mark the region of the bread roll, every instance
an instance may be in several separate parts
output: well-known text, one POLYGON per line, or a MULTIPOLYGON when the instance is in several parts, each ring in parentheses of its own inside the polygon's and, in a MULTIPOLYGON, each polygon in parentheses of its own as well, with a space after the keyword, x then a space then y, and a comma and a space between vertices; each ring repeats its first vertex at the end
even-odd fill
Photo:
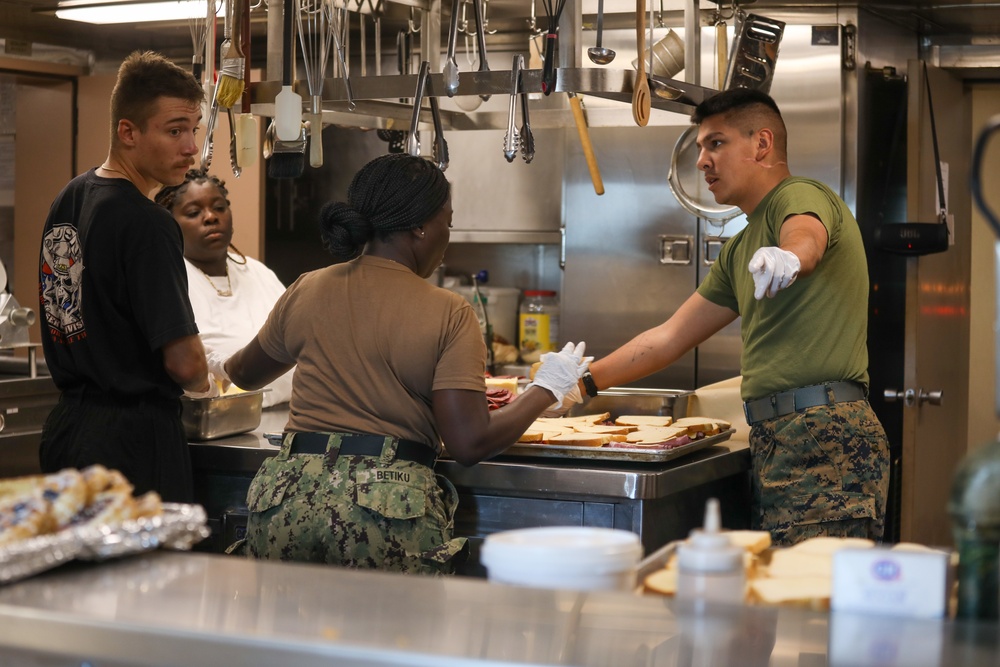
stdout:
POLYGON ((78 526, 90 524, 99 526, 106 525, 118 525, 127 520, 135 518, 136 514, 135 502, 130 493, 126 493, 120 490, 111 490, 97 494, 89 504, 73 518, 72 523, 78 526))
POLYGON ((133 518, 138 518, 160 516, 163 512, 163 507, 161 497, 154 491, 150 491, 134 499, 133 510, 133 518))
POLYGON ((53 523, 49 510, 49 504, 43 497, 41 487, 37 487, 20 496, 9 494, 0 501, 0 545, 10 544, 22 540, 45 534, 52 530, 53 523))
POLYGON ((132 494, 133 487, 128 481, 123 474, 116 470, 110 470, 99 464, 95 464, 84 469, 81 473, 88 486, 88 502, 99 494, 111 490, 118 490, 132 494))
POLYGON ((4 479, 0 480, 0 501, 4 501, 10 498, 24 498, 32 495, 34 491, 40 489, 43 483, 44 475, 30 475, 4 479))
POLYGON ((87 505, 89 492, 88 486, 82 474, 76 469, 67 468, 56 473, 45 475, 42 483, 43 497, 49 504, 49 511, 54 530, 59 530, 69 525, 77 514, 87 505))

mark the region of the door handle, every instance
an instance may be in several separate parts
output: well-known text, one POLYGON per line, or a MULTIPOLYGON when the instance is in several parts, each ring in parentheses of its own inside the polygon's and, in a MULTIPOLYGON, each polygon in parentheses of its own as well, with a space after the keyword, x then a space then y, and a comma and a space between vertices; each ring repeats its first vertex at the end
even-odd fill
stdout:
POLYGON ((692 261, 692 254, 693 236, 673 236, 661 235, 659 238, 660 264, 685 265, 689 265, 692 261))
POLYGON ((935 390, 927 392, 921 388, 917 390, 909 389, 904 391, 900 391, 893 389, 888 389, 884 390, 884 398, 886 402, 894 402, 898 400, 902 400, 905 407, 910 407, 927 403, 938 406, 942 405, 943 397, 943 391, 939 390, 935 390))
POLYGON ((704 239, 702 259, 702 265, 708 267, 712 266, 718 259, 722 246, 729 237, 723 237, 711 236, 704 239))
POLYGON ((943 390, 935 390, 926 392, 921 388, 918 394, 918 404, 928 403, 932 405, 939 406, 942 404, 943 398, 943 390))

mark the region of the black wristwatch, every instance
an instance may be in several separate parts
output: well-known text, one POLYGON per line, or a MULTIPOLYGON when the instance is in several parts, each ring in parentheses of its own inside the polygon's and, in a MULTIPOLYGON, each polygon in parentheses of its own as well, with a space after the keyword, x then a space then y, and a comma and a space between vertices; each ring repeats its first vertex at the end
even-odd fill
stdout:
POLYGON ((582 375, 581 379, 584 385, 587 395, 591 397, 597 397, 599 391, 591 373, 588 371, 582 375))

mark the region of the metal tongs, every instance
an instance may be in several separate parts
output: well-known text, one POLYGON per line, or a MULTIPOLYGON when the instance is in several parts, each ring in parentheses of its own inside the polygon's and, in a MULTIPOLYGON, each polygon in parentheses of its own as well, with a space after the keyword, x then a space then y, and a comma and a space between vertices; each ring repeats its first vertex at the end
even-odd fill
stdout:
POLYGON ((446 170, 449 164, 449 160, 448 147, 443 132, 439 107, 437 97, 432 95, 429 98, 435 134, 435 139, 433 151, 434 160, 439 168, 442 172, 446 170))
POLYGON ((200 157, 200 162, 199 166, 202 171, 206 171, 210 168, 213 156, 214 146, 214 131, 218 114, 219 106, 217 97, 213 96, 206 125, 205 139, 200 157))
POLYGON ((446 62, 442 71, 443 79, 446 93, 449 97, 453 97, 457 91, 459 86, 459 70, 456 59, 455 54, 458 26, 459 10, 463 0, 454 0, 450 22, 446 62))
POLYGON ((504 157, 509 163, 513 162, 518 150, 520 137, 518 129, 515 123, 516 104, 520 80, 520 71, 523 64, 523 56, 520 54, 515 54, 512 61, 511 78, 511 89, 509 103, 509 111, 507 129, 504 140, 504 157))
POLYGON ((423 96, 429 69, 429 62, 425 60, 421 62, 417 80, 416 90, 414 94, 413 109, 409 134, 407 138, 407 153, 412 156, 416 157, 420 157, 420 145, 418 133, 418 125, 423 96))
MULTIPOLYGON (((535 153, 534 141, 529 119, 529 97, 527 93, 522 90, 521 97, 522 126, 520 132, 520 145, 522 157, 525 163, 529 163, 533 160, 535 153)), ((523 68, 523 56, 519 56, 521 65, 523 68)))
POLYGON ((528 100, 528 95, 521 90, 521 72, 524 66, 523 54, 517 54, 513 56, 511 74, 511 87, 507 131, 504 141, 504 157, 509 162, 513 162, 519 148, 525 163, 531 163, 535 153, 533 136, 530 126, 528 100), (519 131, 516 125, 516 101, 519 94, 521 95, 521 105, 522 125, 519 131))
MULTIPOLYGON (((472 0, 477 26, 476 36, 479 53, 479 65, 478 72, 482 73, 490 71, 487 60, 485 37, 485 27, 481 0, 472 0)), ((484 101, 488 101, 492 95, 486 94, 479 97, 484 101)))

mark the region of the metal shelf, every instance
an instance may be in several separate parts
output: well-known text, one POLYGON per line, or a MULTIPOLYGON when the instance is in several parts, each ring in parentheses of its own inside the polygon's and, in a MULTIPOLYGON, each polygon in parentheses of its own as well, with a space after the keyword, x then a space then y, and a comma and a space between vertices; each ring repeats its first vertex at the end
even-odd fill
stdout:
MULTIPOLYGON (((345 85, 340 78, 326 78, 323 92, 323 119, 326 124, 352 125, 376 128, 397 127, 397 123, 409 123, 413 106, 401 101, 413 96, 417 82, 417 75, 384 75, 376 77, 350 77, 355 105, 354 111, 348 109, 345 85)), ((583 68, 558 68, 555 92, 570 92, 594 96, 630 104, 636 71, 629 69, 583 68)), ((652 95, 651 106, 656 109, 688 115, 701 102, 718 91, 677 80, 651 77, 654 81, 665 85, 672 99, 652 95)), ((458 95, 510 95, 511 71, 497 70, 482 72, 460 72, 458 95)), ((454 130, 501 129, 506 128, 507 114, 498 112, 476 112, 466 113, 441 110, 444 128, 454 130)), ((252 113, 269 117, 274 113, 273 101, 282 88, 279 81, 262 81, 251 87, 252 113)), ((532 109, 532 127, 573 127, 572 115, 568 111, 542 109, 537 113, 532 109)), ((541 70, 522 70, 522 93, 541 93, 541 70)), ((443 97, 445 89, 441 73, 433 73, 428 76, 424 96, 443 97)), ((296 81, 293 87, 306 101, 309 96, 306 81, 296 81)), ((421 122, 432 123, 429 107, 421 110, 421 122)))

